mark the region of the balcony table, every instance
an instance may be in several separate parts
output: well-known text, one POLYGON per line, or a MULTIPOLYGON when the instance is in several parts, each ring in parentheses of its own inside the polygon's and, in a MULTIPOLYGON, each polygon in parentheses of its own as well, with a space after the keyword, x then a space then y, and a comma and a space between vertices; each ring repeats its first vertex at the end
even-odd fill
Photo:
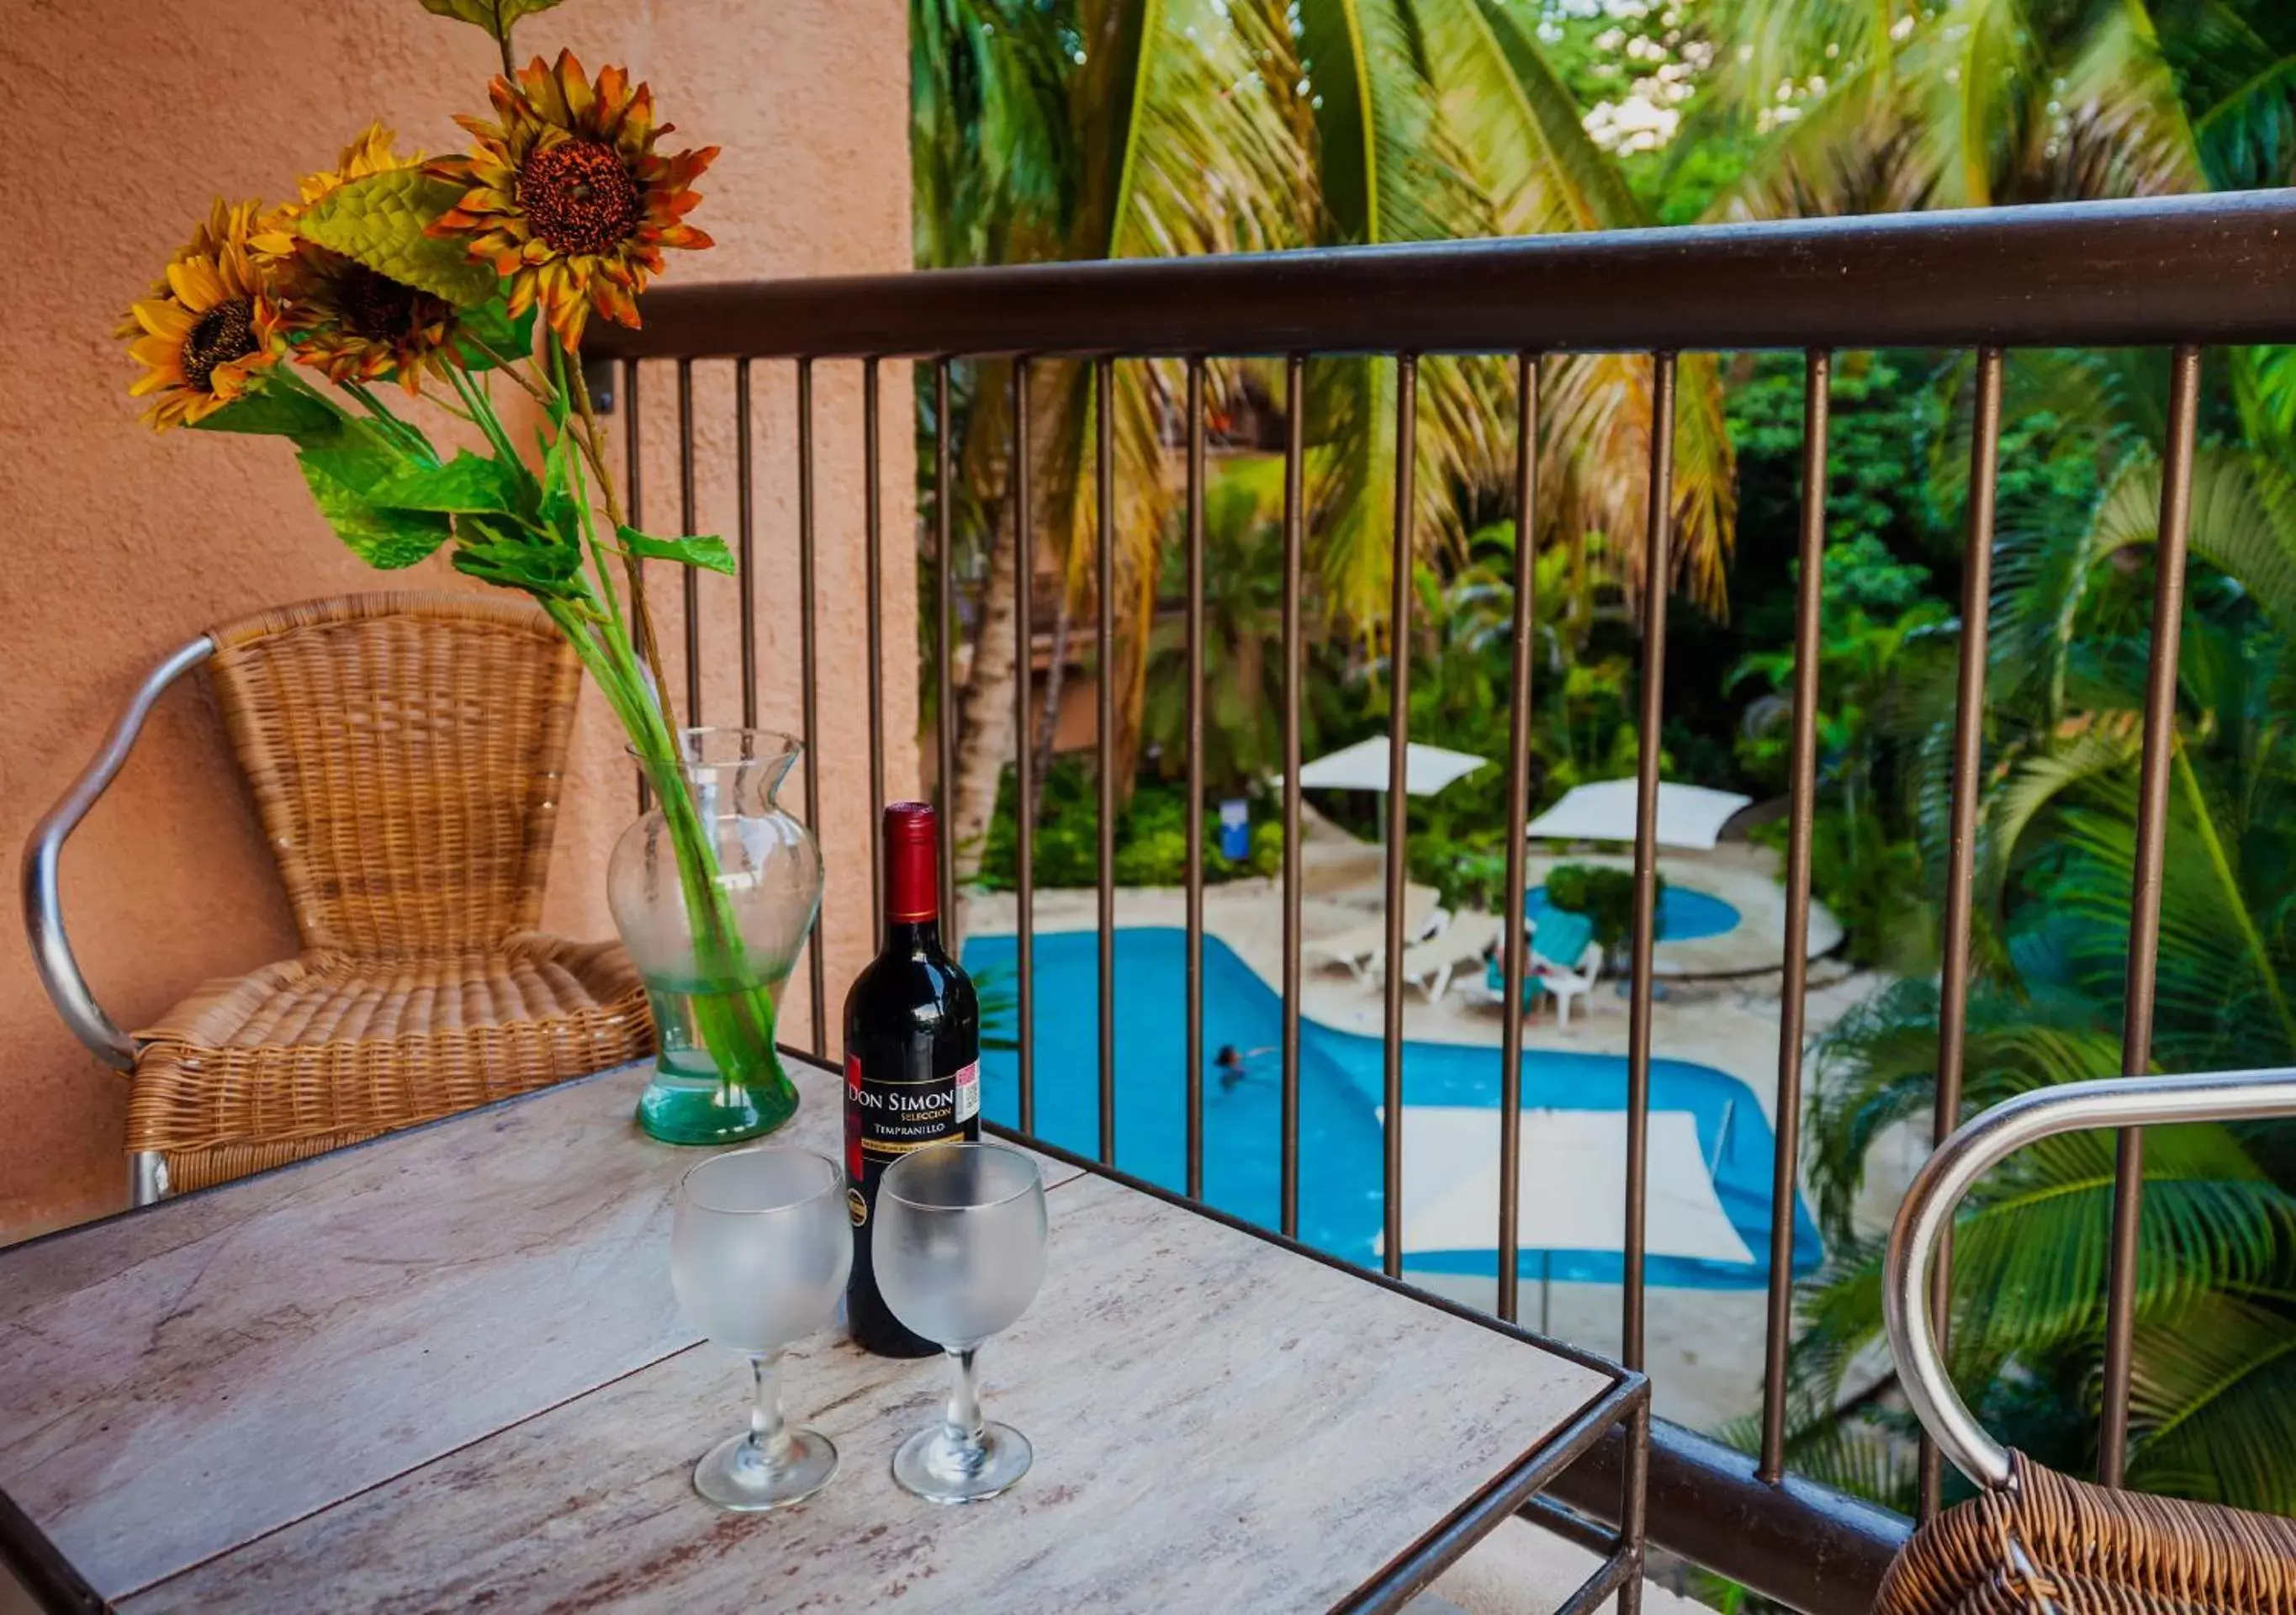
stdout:
MULTIPOLYGON (((64 1607, 163 1611, 503 1609, 1063 1610, 1255 1611, 1396 1607, 1640 1402, 1644 1381, 1412 1297, 1108 1176, 1045 1157, 1051 1234, 1048 1281, 1028 1316, 981 1354, 987 1406, 1032 1437, 1037 1465, 1013 1494, 972 1508, 936 1509, 897 1490, 887 1469, 895 1445, 939 1410, 944 1365, 875 1359, 827 1332, 791 1353, 784 1380, 787 1412, 834 1439, 844 1464, 827 1491, 794 1511, 721 1514, 690 1490, 695 1457, 745 1419, 746 1366, 685 1326, 668 1287, 668 1240, 676 1177, 700 1156, 645 1139, 629 1119, 644 1072, 628 1067, 0 1251, 0 1542, 21 1578, 64 1607)), ((784 1139, 835 1153, 840 1135, 835 1074, 793 1062, 805 1102, 784 1139)))

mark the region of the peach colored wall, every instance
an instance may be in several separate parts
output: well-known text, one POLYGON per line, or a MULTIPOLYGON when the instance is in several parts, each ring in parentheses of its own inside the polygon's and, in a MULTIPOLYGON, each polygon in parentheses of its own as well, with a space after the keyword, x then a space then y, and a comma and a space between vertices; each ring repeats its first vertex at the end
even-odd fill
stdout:
MULTIPOLYGON (((87 3, 9 4, 0 75, 19 137, 0 170, 0 215, 12 222, 0 274, 7 344, 0 372, 1 543, 0 844, 10 855, 85 762, 127 692, 161 652, 213 624, 268 603, 381 586, 316 521, 283 444, 202 433, 150 434, 122 390, 133 373, 108 331, 212 195, 281 197, 372 117, 432 152, 458 143, 452 112, 484 109, 492 43, 406 0, 103 0, 87 3)), ((588 66, 618 60, 648 80, 684 140, 723 145, 696 217, 720 242, 711 253, 671 255, 678 282, 904 268, 908 264, 906 12, 890 0, 571 0, 520 25, 521 55, 570 44, 588 66)), ((73 841, 63 865, 69 926, 98 998, 123 1026, 145 1023, 205 977, 247 969, 292 951, 291 920, 203 686, 184 686, 163 701, 127 768, 73 841)), ((123 1201, 125 1082, 78 1049, 45 1000, 20 939, 0 945, 0 1240, 116 1208, 123 1201)), ((824 837, 832 1018, 869 933, 858 372, 824 364, 817 379, 824 837)), ((789 365, 755 366, 758 575, 763 721, 798 726, 793 413, 789 365)), ((587 698, 557 845, 547 923, 576 936, 604 935, 603 859, 634 806, 609 714, 587 698)), ((908 374, 888 367, 886 472, 889 786, 899 793, 914 782, 914 629, 908 374)), ((732 366, 694 367, 702 476, 696 529, 734 537, 732 366)), ((676 530, 675 369, 650 365, 644 384, 646 524, 676 530)), ((739 717, 735 583, 704 578, 705 717, 739 717)), ((674 660, 683 641, 674 576, 656 566, 663 635, 674 660)), ((388 579, 409 586, 463 586, 440 561, 388 579)), ((791 991, 792 1037, 808 1037, 802 971, 791 991)))

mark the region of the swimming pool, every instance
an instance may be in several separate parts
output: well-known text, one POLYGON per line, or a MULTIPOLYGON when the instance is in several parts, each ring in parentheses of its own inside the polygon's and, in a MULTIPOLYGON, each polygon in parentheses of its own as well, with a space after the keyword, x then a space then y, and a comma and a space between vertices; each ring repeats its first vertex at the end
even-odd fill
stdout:
MULTIPOLYGON (((1659 939, 1665 941, 1683 941, 1726 934, 1736 928, 1742 919, 1740 911, 1727 900, 1710 893, 1669 883, 1661 889, 1658 908, 1659 939)), ((1526 893, 1525 912, 1534 922, 1548 906, 1545 886, 1538 886, 1526 893)))
MULTIPOLYGON (((1374 1264, 1382 1217, 1382 1042, 1302 1018, 1300 1031, 1300 1237, 1351 1261, 1374 1264)), ((1175 928, 1126 928, 1117 931, 1116 1127, 1119 1166, 1176 1191, 1185 1187, 1185 932, 1175 928)), ((1767 1283, 1772 1135, 1758 1099, 1742 1081, 1708 1066, 1655 1057, 1651 1074, 1652 1110, 1690 1111, 1723 1213, 1753 1257, 1751 1263, 1652 1254, 1647 1262, 1652 1284, 1740 1289, 1767 1283)), ((1087 1156, 1098 1152, 1098 934, 1039 931, 1034 939, 1036 1131, 1052 1142, 1087 1156)), ((1250 1059, 1247 1080, 1226 1091, 1209 1070, 1204 1083, 1204 1199, 1219 1209, 1271 1227, 1280 1220, 1280 1058, 1272 1052, 1250 1059)), ((1216 936, 1204 938, 1205 1058, 1226 1044, 1248 1053, 1281 1046, 1281 997, 1216 936)), ((1625 1108, 1626 1061, 1620 1056, 1538 1050, 1522 1056, 1523 1107, 1615 1112, 1625 1108)), ((1498 1061, 1496 1048, 1410 1041, 1403 1045, 1406 1105, 1497 1107, 1498 1061)), ((1528 1276, 1617 1283, 1622 1265, 1617 1250, 1538 1250, 1526 1228, 1520 1270, 1528 1276)), ((1010 1050, 982 1054, 984 1113, 1006 1126, 1018 1124, 1017 1058, 1010 1050)), ((968 939, 963 955, 968 970, 1013 978, 1014 941, 1009 935, 968 939)), ((1406 1267, 1424 1271, 1496 1274, 1496 1234, 1491 1250, 1410 1256, 1406 1267)), ((1797 1201, 1794 1269, 1812 1271, 1821 1257, 1817 1230, 1797 1201)))

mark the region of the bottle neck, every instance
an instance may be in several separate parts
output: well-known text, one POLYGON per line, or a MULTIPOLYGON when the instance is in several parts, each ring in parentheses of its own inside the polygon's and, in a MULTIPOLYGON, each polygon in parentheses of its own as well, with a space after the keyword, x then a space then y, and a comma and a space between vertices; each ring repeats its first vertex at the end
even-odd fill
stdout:
POLYGON ((939 916, 898 919, 887 917, 883 953, 892 956, 913 957, 942 952, 942 943, 939 916))

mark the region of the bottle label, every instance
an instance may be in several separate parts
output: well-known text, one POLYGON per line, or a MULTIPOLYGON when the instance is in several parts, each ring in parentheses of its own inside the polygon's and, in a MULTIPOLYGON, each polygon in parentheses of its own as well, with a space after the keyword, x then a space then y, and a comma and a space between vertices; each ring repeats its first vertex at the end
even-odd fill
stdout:
POLYGON ((978 1062, 955 1073, 939 1076, 865 1078, 858 1055, 848 1054, 846 1113, 849 1176, 858 1179, 871 1159, 884 1165, 913 1151, 947 1140, 979 1110, 978 1062))

